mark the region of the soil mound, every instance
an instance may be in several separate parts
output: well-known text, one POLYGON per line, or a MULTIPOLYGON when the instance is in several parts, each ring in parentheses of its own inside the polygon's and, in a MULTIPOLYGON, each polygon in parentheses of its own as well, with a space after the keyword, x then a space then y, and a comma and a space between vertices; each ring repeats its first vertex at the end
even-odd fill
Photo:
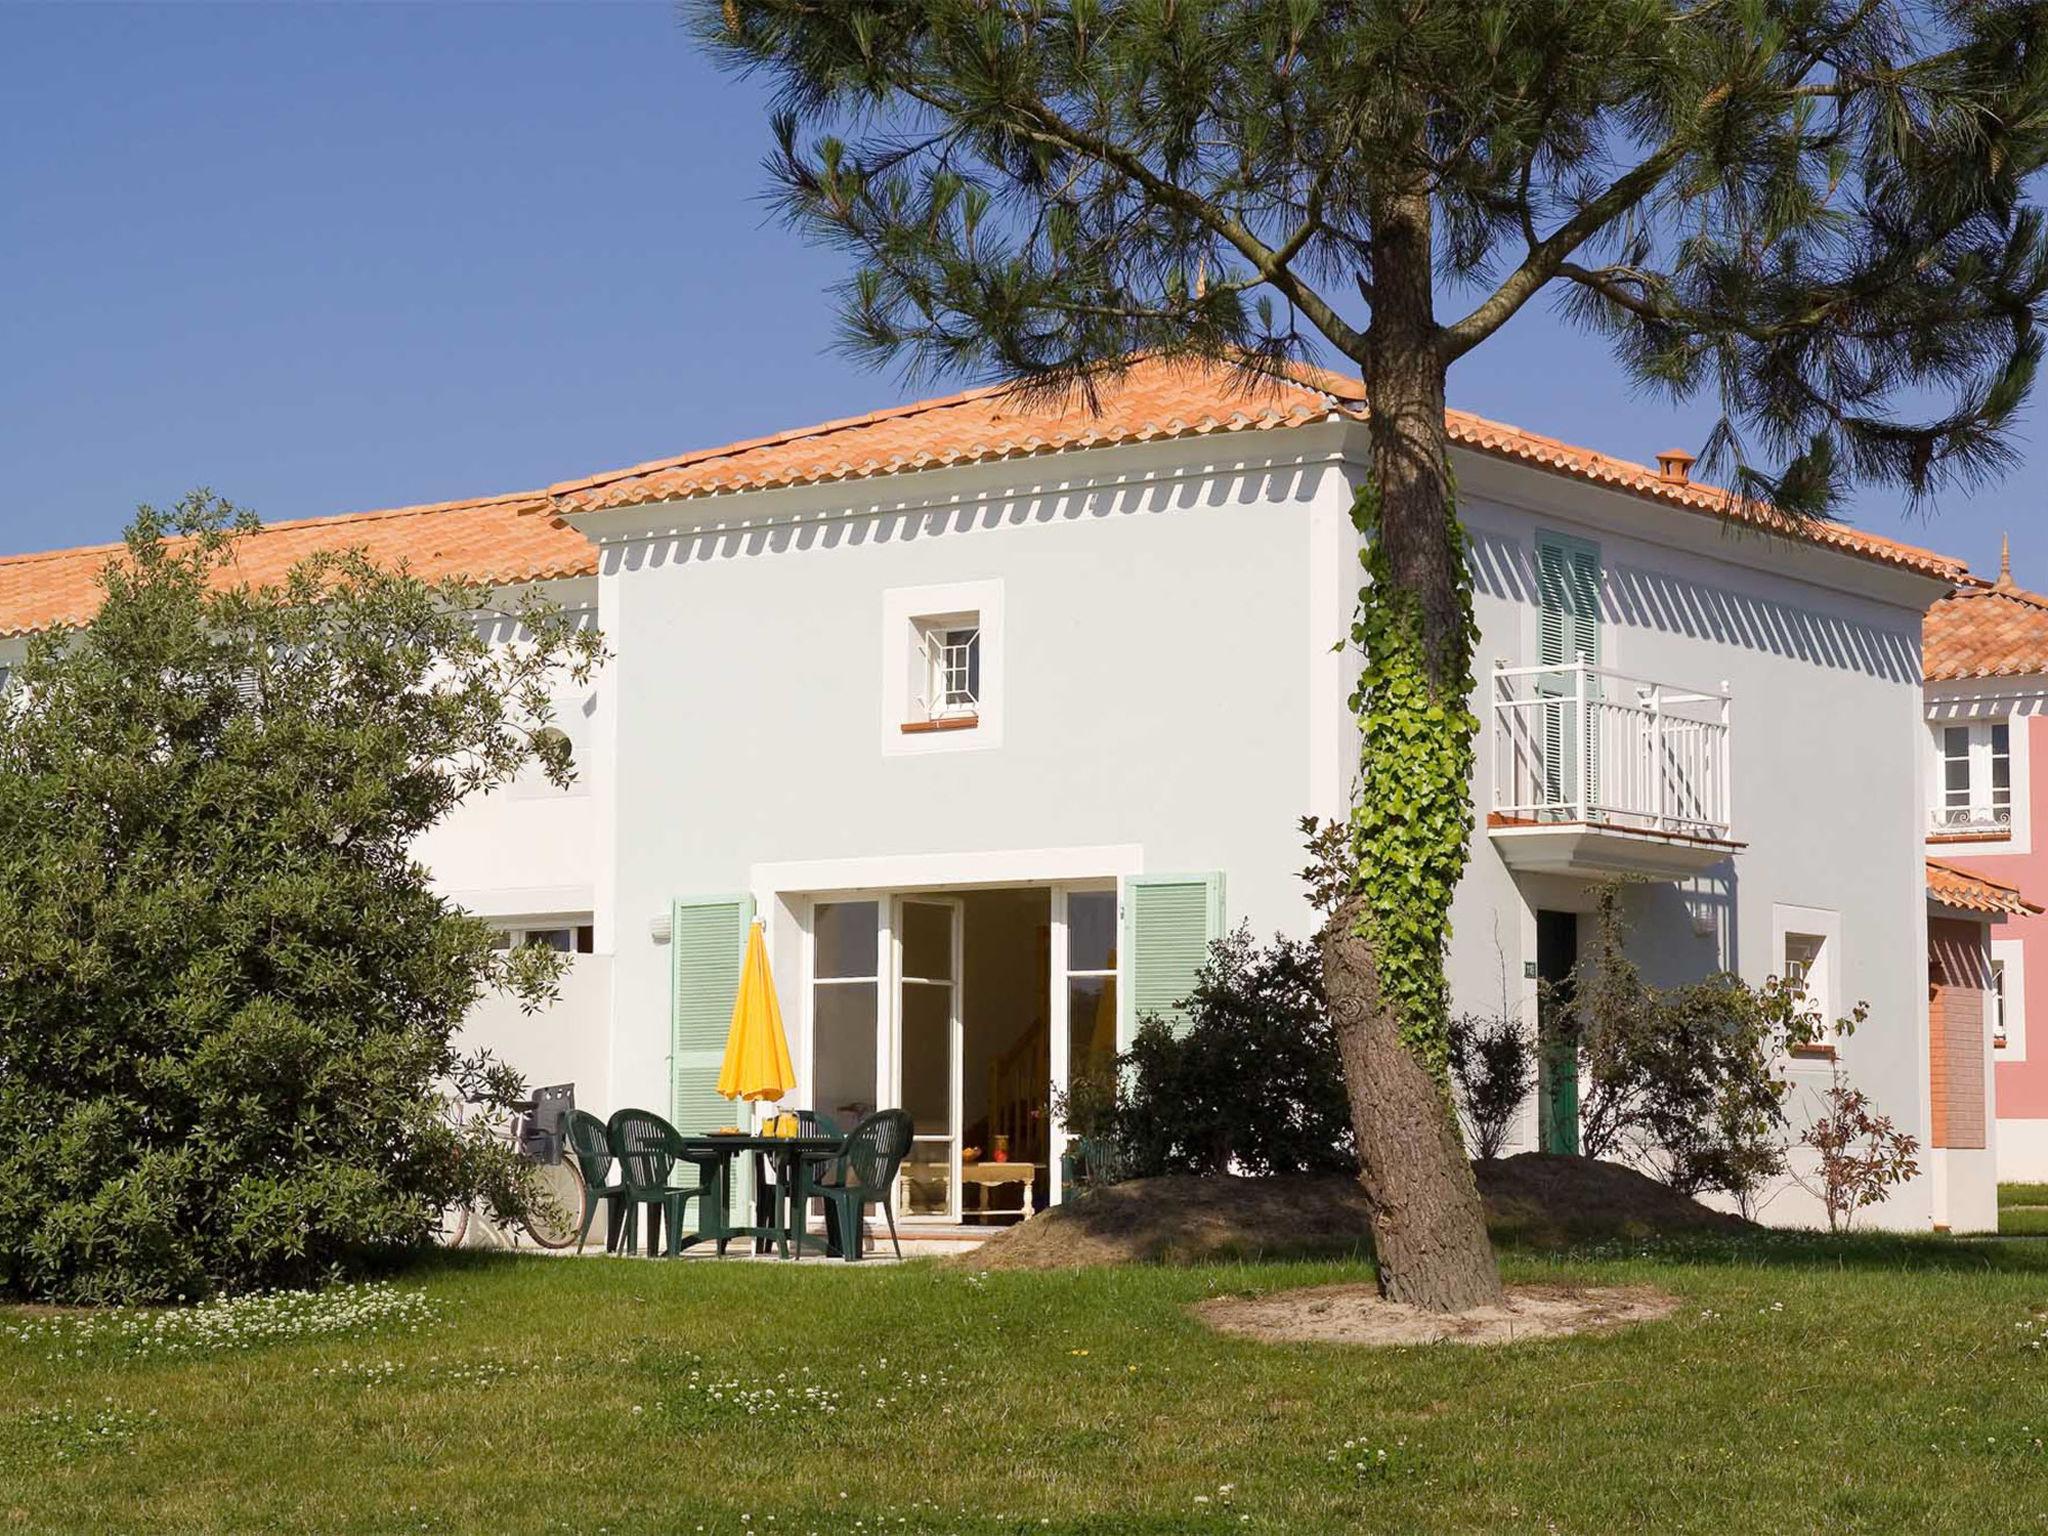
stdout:
MULTIPOLYGON (((1136 1263, 1194 1263, 1261 1258, 1342 1256, 1370 1251, 1365 1199, 1355 1180, 1337 1175, 1262 1179, 1174 1175, 1129 1182, 1091 1191, 1005 1231, 950 1263, 970 1269, 1052 1269, 1136 1263)), ((1477 1166, 1479 1183, 1495 1240, 1548 1248, 1608 1237, 1634 1238, 1690 1232, 1736 1232, 1750 1228, 1741 1218, 1709 1209, 1626 1167, 1590 1159, 1531 1153, 1477 1166)))

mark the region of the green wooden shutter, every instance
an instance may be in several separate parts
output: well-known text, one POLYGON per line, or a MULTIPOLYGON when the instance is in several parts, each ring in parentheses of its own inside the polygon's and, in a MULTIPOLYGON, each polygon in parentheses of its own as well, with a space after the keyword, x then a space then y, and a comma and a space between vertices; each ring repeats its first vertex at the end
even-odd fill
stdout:
POLYGON ((1193 989, 1197 974, 1207 960, 1210 944, 1224 933, 1224 879, 1222 873, 1129 877, 1124 886, 1124 995, 1121 1044, 1127 1044, 1139 1021, 1157 1015, 1178 1029, 1187 1022, 1181 1004, 1193 989))
POLYGON ((734 1106, 717 1093, 716 1086, 739 984, 747 934, 753 913, 752 898, 744 894, 675 901, 671 918, 672 981, 671 1122, 684 1133, 702 1133, 733 1122, 734 1106))
MULTIPOLYGON (((1539 666, 1564 666, 1582 658, 1597 667, 1601 660, 1599 599, 1601 560, 1598 546, 1583 540, 1541 531, 1536 537, 1539 614, 1539 666)), ((1561 705, 1543 708, 1547 800, 1577 798, 1577 745, 1586 723, 1574 720, 1567 731, 1568 710, 1561 705)), ((1570 696, 1574 691, 1567 678, 1551 677, 1539 679, 1538 693, 1570 696)), ((1597 798, 1598 761, 1588 765, 1597 798)), ((1599 680, 1589 679, 1589 697, 1598 697, 1599 680)))
POLYGON ((1537 584, 1540 609, 1539 665, 1560 666, 1582 657, 1596 666, 1601 662, 1599 599, 1601 563, 1598 547, 1585 541, 1551 533, 1537 534, 1537 584))

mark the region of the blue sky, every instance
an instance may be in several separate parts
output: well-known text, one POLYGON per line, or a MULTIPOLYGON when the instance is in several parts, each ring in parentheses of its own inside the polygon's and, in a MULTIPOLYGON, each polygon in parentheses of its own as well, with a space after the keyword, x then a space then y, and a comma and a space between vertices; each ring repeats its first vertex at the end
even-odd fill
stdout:
MULTIPOLYGON (((829 293, 841 259, 798 244, 767 215, 759 163, 767 141, 761 90, 717 75, 696 55, 667 4, 278 5, 0 5, 0 222, 0 462, 11 488, 0 509, 0 551, 46 548, 115 537, 133 507, 204 483, 272 520, 516 489, 897 401, 905 389, 834 354, 829 293)), ((1527 312, 1452 375, 1453 404, 1626 457, 1699 444, 1712 414, 1633 397, 1597 345, 1537 309, 1527 312)), ((2031 407, 2027 462, 2000 485, 1958 494, 1909 519, 1891 492, 1859 495, 1854 521, 1995 567, 2000 530, 2011 530, 2020 579, 2048 587, 2048 411, 2031 407)))

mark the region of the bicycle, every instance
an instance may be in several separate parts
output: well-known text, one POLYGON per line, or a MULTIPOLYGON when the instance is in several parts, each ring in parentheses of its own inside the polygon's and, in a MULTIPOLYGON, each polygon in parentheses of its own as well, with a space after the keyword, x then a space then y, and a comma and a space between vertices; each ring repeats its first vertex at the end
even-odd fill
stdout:
MULTIPOLYGON (((454 1203, 442 1211, 436 1238, 444 1247, 459 1248, 466 1246, 517 1249, 522 1235, 544 1250, 557 1251, 578 1245, 587 1189, 577 1160, 563 1155, 559 1133, 539 1124, 535 1115, 542 1095, 560 1096, 560 1090, 544 1090, 538 1095, 511 1103, 512 1115, 502 1126, 490 1126, 490 1138, 510 1146, 518 1160, 535 1168, 528 1211, 508 1223, 478 1209, 475 1200, 454 1203)), ((443 1112, 459 1130, 466 1124, 471 1105, 451 1095, 443 1112)), ((567 1100, 573 1106, 573 1089, 567 1100)))

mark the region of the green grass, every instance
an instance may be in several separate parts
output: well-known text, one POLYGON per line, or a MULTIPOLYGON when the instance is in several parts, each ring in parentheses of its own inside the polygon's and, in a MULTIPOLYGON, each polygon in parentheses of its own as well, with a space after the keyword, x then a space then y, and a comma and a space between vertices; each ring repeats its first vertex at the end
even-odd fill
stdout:
POLYGON ((2003 1183, 1998 1186, 1999 1222, 1998 1229, 2001 1235, 2048 1236, 2048 1183, 2003 1183))
POLYGON ((1360 1265, 1314 1264, 975 1276, 922 1263, 892 1269, 455 1257, 397 1280, 429 1295, 431 1317, 367 1323, 353 1335, 206 1345, 173 1355, 100 1339, 56 1360, 40 1314, 0 1309, 0 1530, 64 1531, 1086 1532, 2038 1530, 2048 1488, 2048 1245, 1780 1236, 1508 1259, 1511 1279, 1658 1284, 1684 1299, 1676 1318, 1621 1334, 1500 1349, 1276 1347, 1212 1335, 1186 1309, 1205 1296, 1368 1277, 1360 1265), (779 1407, 807 1394, 831 1414, 779 1407))

